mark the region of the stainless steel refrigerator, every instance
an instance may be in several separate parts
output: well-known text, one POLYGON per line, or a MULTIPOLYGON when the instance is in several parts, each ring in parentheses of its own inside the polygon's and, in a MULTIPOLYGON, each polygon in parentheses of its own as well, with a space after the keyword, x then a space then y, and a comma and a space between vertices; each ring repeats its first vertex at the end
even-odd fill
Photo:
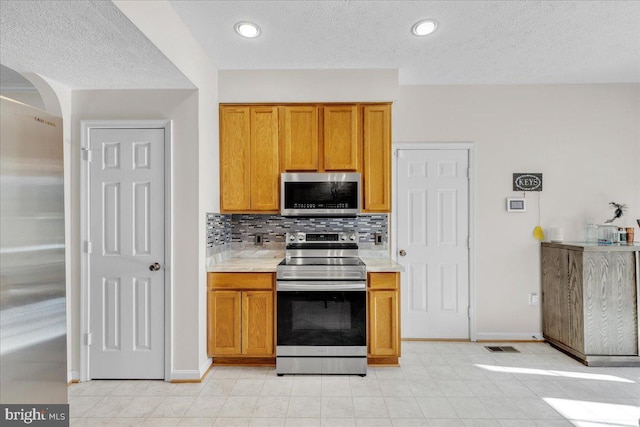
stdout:
POLYGON ((65 276, 63 153, 62 119, 0 96, 0 356, 0 404, 46 404, 67 403, 65 276))

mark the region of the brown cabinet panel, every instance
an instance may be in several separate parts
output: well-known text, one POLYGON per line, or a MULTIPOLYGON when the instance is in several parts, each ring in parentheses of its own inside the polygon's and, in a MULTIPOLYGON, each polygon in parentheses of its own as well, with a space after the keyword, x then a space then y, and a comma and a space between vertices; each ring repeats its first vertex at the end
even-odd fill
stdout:
POLYGON ((258 211, 273 211, 279 209, 279 172, 280 174, 278 151, 278 107, 251 107, 251 139, 251 210, 258 211))
POLYGON ((208 291, 208 355, 232 355, 241 353, 241 302, 240 293, 235 291, 208 291))
POLYGON ((251 183, 250 164, 250 124, 248 107, 222 106, 220 110, 220 174, 221 196, 221 212, 250 210, 250 189, 251 183))
POLYGON ((363 194, 365 212, 389 212, 391 208, 391 105, 364 105, 363 110, 363 180, 364 189, 363 194))
POLYGON ((400 273, 394 272, 377 272, 367 274, 368 290, 368 327, 369 335, 368 354, 370 363, 387 363, 396 364, 400 355, 400 302, 399 287, 400 273))
POLYGON ((288 171, 317 171, 319 166, 318 157, 319 148, 318 125, 318 107, 314 106, 282 106, 284 117, 283 144, 283 170, 288 171))
POLYGON ((274 354, 274 337, 273 324, 274 310, 273 303, 274 293, 271 291, 244 291, 242 294, 242 353, 246 355, 257 355, 266 356, 274 354))
POLYGON ((399 274, 394 272, 382 272, 380 273, 368 273, 368 285, 370 289, 385 289, 394 290, 399 288, 399 274))
POLYGON ((569 276, 569 269, 568 265, 569 255, 568 250, 564 249, 551 248, 543 250, 542 257, 542 281, 543 303, 542 311, 543 319, 543 334, 553 339, 563 342, 569 342, 569 325, 571 321, 569 314, 569 288, 568 284, 569 276))
POLYGON ((338 106, 327 106, 323 107, 323 122, 324 170, 329 171, 355 171, 359 169, 359 163, 358 126, 357 107, 354 105, 342 105, 338 106))
POLYGON ((398 308, 399 298, 398 291, 385 291, 378 290, 374 291, 369 291, 369 316, 370 320, 369 349, 369 356, 399 356, 399 306, 398 308))
POLYGON ((242 273, 232 272, 228 273, 221 272, 217 273, 208 273, 208 288, 225 289, 273 289, 273 273, 242 273))

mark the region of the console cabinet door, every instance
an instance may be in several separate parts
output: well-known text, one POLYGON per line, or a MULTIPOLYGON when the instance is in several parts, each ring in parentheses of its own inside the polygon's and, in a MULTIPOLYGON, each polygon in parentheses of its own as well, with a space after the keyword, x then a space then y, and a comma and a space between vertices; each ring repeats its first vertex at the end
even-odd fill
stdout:
POLYGON ((244 291, 242 294, 242 355, 255 355, 268 356, 274 354, 274 341, 273 322, 274 314, 273 301, 274 293, 271 291, 244 291))
POLYGON ((319 147, 318 128, 318 107, 314 106, 282 106, 284 127, 283 136, 283 171, 317 171, 319 167, 318 158, 319 147))
POLYGON ((250 209, 251 172, 250 153, 251 148, 250 131, 250 107, 222 106, 220 110, 220 166, 221 212, 240 211, 246 211, 250 209))
POLYGON ((364 212, 390 212, 391 208, 391 105, 365 105, 363 109, 363 193, 364 202, 363 207, 364 212))
POLYGON ((358 171, 360 163, 359 158, 358 117, 356 105, 341 105, 339 106, 327 106, 323 107, 323 144, 324 148, 323 155, 324 171, 358 171))
POLYGON ((208 291, 208 317, 209 321, 208 330, 208 353, 210 356, 217 355, 236 355, 241 353, 241 292, 235 291, 208 291))
POLYGON ((569 312, 569 283, 568 273, 569 255, 567 249, 550 248, 542 247, 542 272, 541 276, 543 298, 542 311, 542 320, 543 334, 547 337, 565 343, 569 342, 570 319, 569 312))
POLYGON ((278 107, 255 107, 251 107, 250 146, 251 161, 250 176, 250 205, 252 211, 279 211, 279 184, 278 129, 278 107))

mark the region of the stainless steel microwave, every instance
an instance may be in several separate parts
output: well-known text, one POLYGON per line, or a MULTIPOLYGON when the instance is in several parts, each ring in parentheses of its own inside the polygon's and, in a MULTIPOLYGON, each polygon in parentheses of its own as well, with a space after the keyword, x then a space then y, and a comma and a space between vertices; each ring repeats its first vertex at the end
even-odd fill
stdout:
POLYGON ((361 212, 361 173, 281 173, 281 215, 286 216, 354 216, 361 212))

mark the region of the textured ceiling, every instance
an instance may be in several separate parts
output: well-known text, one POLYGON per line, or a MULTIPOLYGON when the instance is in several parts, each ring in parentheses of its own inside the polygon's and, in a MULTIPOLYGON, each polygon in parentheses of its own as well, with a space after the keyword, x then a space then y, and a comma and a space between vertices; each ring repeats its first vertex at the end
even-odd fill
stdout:
POLYGON ((219 69, 301 69, 386 68, 399 69, 401 84, 516 84, 640 82, 640 1, 356 1, 171 1, 172 6, 191 30, 219 69), (435 18, 439 23, 439 29, 428 38, 416 38, 409 33, 411 25, 422 18, 435 18), (262 28, 262 35, 256 39, 242 39, 234 33, 234 23, 244 20, 254 21, 262 28))
MULTIPOLYGON (((640 82, 640 1, 364 1, 346 0, 324 1, 197 1, 176 0, 169 2, 220 69, 399 69, 400 84, 512 84, 640 82), (410 34, 410 26, 421 18, 435 18, 440 26, 432 36, 418 39, 410 34), (252 40, 242 39, 234 33, 233 25, 242 20, 253 20, 262 27, 262 36, 252 40)), ((0 0, 0 63, 21 72, 34 72, 73 88, 193 88, 191 82, 109 1, 26 1, 0 0)))
POLYGON ((191 82, 109 1, 22 1, 0 0, 0 63, 20 72, 34 72, 75 89, 88 88, 193 88, 191 82))

